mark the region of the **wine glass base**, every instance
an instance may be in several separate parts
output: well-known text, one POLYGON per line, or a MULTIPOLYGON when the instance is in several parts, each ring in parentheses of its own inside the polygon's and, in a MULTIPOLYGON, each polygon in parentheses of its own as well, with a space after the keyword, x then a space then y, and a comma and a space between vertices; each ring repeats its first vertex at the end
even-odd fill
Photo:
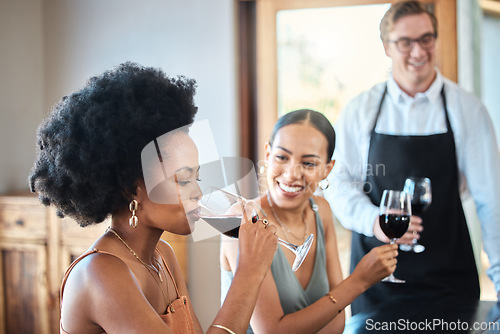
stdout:
POLYGON ((381 280, 381 282, 398 283, 405 283, 405 280, 402 280, 397 278, 392 275, 389 276, 381 280))
POLYGON ((310 234, 303 244, 297 248, 294 252, 296 257, 292 266, 292 271, 297 271, 300 266, 305 259, 312 245, 314 239, 314 235, 310 234))
POLYGON ((406 244, 400 244, 399 247, 400 250, 407 252, 412 251, 413 249, 412 245, 406 244))
POLYGON ((424 246, 420 244, 417 244, 413 245, 413 251, 416 253, 420 253, 424 251, 425 250, 425 246, 424 246))
POLYGON ((422 252, 425 250, 425 246, 424 246, 420 244, 414 244, 410 245, 406 244, 402 244, 399 246, 400 250, 407 252, 421 253, 422 252))

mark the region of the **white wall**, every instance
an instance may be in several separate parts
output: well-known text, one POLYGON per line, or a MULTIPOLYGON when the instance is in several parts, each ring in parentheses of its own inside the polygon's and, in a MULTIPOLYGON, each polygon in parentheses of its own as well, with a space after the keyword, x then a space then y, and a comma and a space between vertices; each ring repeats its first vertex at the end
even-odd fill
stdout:
POLYGON ((222 149, 224 154, 235 154, 238 146, 235 134, 236 115, 235 108, 236 104, 235 57, 233 0, 213 0, 209 1, 197 0, 152 0, 145 2, 130 0, 89 0, 83 1, 47 0, 44 8, 46 25, 46 86, 47 108, 58 100, 61 96, 81 87, 89 76, 100 72, 126 60, 136 61, 144 65, 162 67, 167 74, 174 75, 181 74, 196 79, 198 83, 196 101, 199 107, 198 119, 210 118, 215 131, 219 136, 220 142, 226 144, 222 149))
MULTIPOLYGON (((42 118, 62 96, 82 87, 89 77, 127 60, 135 61, 147 66, 161 67, 167 74, 188 76, 197 80, 198 86, 195 100, 199 108, 197 119, 209 119, 222 155, 236 155, 239 146, 237 137, 235 41, 234 0, 150 0, 146 1, 126 0, 0 0, 0 149, 0 193, 26 188, 26 179, 34 159, 35 131, 42 118)), ((216 238, 190 244, 190 294, 200 321, 205 329, 210 325, 219 307, 219 240, 216 238)))
POLYGON ((35 148, 35 135, 37 127, 42 118, 44 105, 43 84, 43 48, 42 19, 41 12, 42 0, 0 0, 0 193, 24 191, 28 192, 27 177, 34 160, 35 148))

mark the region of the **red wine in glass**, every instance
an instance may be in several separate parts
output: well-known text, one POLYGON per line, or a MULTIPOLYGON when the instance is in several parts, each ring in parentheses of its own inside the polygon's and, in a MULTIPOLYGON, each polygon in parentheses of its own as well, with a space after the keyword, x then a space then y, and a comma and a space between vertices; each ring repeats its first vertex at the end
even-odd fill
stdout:
MULTIPOLYGON (((243 215, 243 207, 256 205, 239 195, 234 194, 225 190, 212 187, 205 191, 201 200, 198 202, 200 206, 199 218, 208 223, 208 224, 229 237, 238 238, 241 222, 243 215)), ((296 245, 278 237, 278 243, 290 250, 296 256, 292 266, 293 271, 297 270, 305 259, 313 242, 314 234, 310 234, 302 245, 296 245)), ((258 214, 254 212, 252 216, 252 222, 254 223, 259 219, 258 214)))
MULTIPOLYGON (((390 243, 393 244, 401 237, 405 234, 409 226, 411 211, 411 207, 410 198, 408 193, 396 190, 384 190, 379 208, 380 213, 379 216, 379 222, 381 229, 386 236, 390 239, 390 243)), ((405 281, 397 278, 392 274, 381 281, 383 282, 404 283, 405 281)))
POLYGON ((430 204, 430 202, 425 202, 417 200, 413 201, 414 200, 411 201, 412 213, 413 215, 420 216, 429 208, 430 204))
MULTIPOLYGON (((239 231, 241 223, 242 216, 224 215, 218 216, 205 216, 201 218, 211 226, 228 237, 237 238, 239 237, 239 231)), ((252 222, 255 223, 260 218, 255 214, 252 218, 252 222)))
MULTIPOLYGON (((431 182, 429 178, 421 177, 409 177, 405 180, 404 191, 410 195, 411 204, 412 208, 412 214, 421 217, 424 212, 428 209, 432 201, 431 182)), ((425 246, 419 244, 416 237, 417 233, 415 230, 414 234, 415 236, 413 240, 411 245, 403 244, 400 245, 400 249, 404 251, 408 251, 417 253, 421 253, 425 250, 425 246)))
POLYGON ((242 217, 225 216, 221 215, 222 216, 217 216, 211 217, 205 216, 201 218, 215 229, 227 236, 234 238, 238 238, 239 234, 239 230, 241 223, 242 217))
POLYGON ((406 232, 408 228, 410 220, 410 215, 390 214, 384 214, 379 216, 379 223, 382 230, 386 236, 390 239, 398 239, 402 237, 406 232))

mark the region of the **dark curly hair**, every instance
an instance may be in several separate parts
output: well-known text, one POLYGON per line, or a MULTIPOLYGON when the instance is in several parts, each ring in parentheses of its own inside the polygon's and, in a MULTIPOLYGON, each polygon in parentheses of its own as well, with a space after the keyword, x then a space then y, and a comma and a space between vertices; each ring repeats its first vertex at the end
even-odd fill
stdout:
POLYGON ((174 78, 169 77, 160 69, 146 67, 130 62, 126 62, 113 69, 90 79, 84 88, 68 96, 63 97, 38 128, 37 137, 37 156, 29 177, 31 192, 37 192, 40 200, 44 205, 54 205, 60 217, 69 216, 75 219, 82 227, 101 222, 117 209, 127 205, 135 194, 136 182, 142 178, 141 152, 145 145, 164 133, 192 123, 197 110, 193 98, 195 93, 196 81, 181 76, 174 78))

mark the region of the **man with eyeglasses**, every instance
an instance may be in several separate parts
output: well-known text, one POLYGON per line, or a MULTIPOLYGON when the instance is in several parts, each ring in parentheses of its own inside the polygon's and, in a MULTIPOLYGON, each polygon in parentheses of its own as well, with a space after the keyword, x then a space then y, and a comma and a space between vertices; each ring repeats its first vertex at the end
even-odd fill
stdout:
POLYGON ((402 190, 406 178, 412 176, 430 178, 432 186, 432 205, 419 217, 412 215, 409 229, 398 243, 410 245, 415 237, 426 249, 421 253, 400 251, 395 276, 407 282, 402 284, 379 283, 360 296, 352 305, 352 314, 374 309, 377 304, 395 296, 428 296, 455 295, 465 302, 478 300, 480 295, 478 275, 461 199, 469 194, 473 196, 481 223, 483 243, 491 265, 488 271, 498 293, 500 285, 500 158, 493 128, 486 109, 480 101, 441 75, 436 66, 435 42, 438 34, 436 17, 419 2, 407 1, 393 4, 380 23, 380 35, 387 56, 392 59, 392 74, 389 79, 354 98, 343 111, 336 125, 338 148, 335 153, 336 165, 330 177, 331 188, 324 192, 335 215, 345 227, 352 230, 351 269, 370 249, 390 240, 382 233, 379 223, 379 205, 384 188, 402 190))

